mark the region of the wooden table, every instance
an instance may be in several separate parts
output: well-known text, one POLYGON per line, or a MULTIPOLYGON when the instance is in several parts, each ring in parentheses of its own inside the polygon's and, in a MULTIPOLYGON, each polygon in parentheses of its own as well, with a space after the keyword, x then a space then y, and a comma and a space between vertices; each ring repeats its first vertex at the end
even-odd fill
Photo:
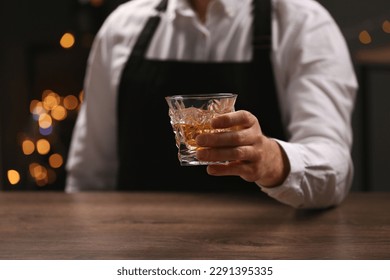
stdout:
POLYGON ((274 259, 390 259, 390 193, 351 193, 345 202, 339 207, 321 211, 296 210, 265 197, 260 191, 259 195, 171 193, 142 192, 128 193, 90 193, 68 194, 57 192, 1 192, 0 197, 0 259, 59 259, 90 259, 129 260, 142 259, 274 259))

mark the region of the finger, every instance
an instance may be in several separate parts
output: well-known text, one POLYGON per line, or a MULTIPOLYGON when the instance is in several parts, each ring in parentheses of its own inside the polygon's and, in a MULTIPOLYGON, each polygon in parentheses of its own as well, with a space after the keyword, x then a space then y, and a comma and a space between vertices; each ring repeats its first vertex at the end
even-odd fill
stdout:
POLYGON ((243 146, 250 145, 258 141, 258 134, 254 134, 252 130, 248 129, 237 131, 230 131, 218 133, 207 133, 201 134, 196 137, 196 141, 199 146, 204 147, 228 147, 243 146))
POLYGON ((199 149, 196 154, 197 158, 202 161, 209 161, 213 162, 222 161, 239 161, 250 162, 261 159, 261 152, 257 151, 251 146, 239 146, 232 148, 216 148, 218 149, 213 148, 199 149))
POLYGON ((207 168, 207 172, 209 175, 216 176, 239 176, 243 179, 249 182, 253 182, 257 180, 259 180, 258 179, 255 174, 253 165, 252 164, 248 164, 244 162, 236 161, 237 162, 232 162, 226 165, 209 165, 207 168))
POLYGON ((256 117, 254 116, 250 113, 247 111, 241 110, 235 112, 223 114, 214 118, 211 123, 213 128, 219 129, 235 127, 240 127, 247 128, 253 126, 257 121, 256 117))

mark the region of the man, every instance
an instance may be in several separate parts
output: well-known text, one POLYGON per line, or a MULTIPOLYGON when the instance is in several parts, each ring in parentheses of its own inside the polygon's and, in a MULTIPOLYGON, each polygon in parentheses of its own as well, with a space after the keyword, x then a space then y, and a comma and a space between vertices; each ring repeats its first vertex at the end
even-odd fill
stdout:
POLYGON ((336 24, 322 6, 311 0, 188 0, 133 0, 121 6, 109 16, 96 37, 90 56, 85 84, 86 100, 81 110, 74 132, 67 168, 68 172, 67 191, 92 190, 170 189, 195 190, 261 190, 283 203, 299 208, 320 208, 336 205, 344 199, 350 188, 353 172, 350 150, 352 144, 351 119, 357 85, 346 44, 336 24), (208 148, 197 151, 198 159, 206 161, 232 161, 227 165, 209 165, 206 170, 200 167, 179 167, 164 96, 176 94, 207 93, 213 92, 238 92, 236 112, 217 117, 213 123, 214 128, 241 127, 233 132, 218 134, 205 134, 197 137, 198 144, 208 148))

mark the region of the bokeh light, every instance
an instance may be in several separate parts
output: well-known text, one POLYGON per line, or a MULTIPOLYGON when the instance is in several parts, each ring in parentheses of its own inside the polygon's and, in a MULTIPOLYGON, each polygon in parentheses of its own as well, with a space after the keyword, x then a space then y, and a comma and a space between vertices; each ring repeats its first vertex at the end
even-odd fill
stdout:
POLYGON ((69 95, 65 97, 63 101, 64 107, 68 110, 74 110, 78 108, 79 102, 76 96, 72 95, 69 95))
POLYGON ((34 120, 39 120, 40 116, 47 113, 46 109, 44 107, 42 102, 37 100, 32 100, 30 104, 30 111, 33 116, 34 120))
POLYGON ((35 150, 35 146, 33 142, 33 141, 26 139, 28 140, 24 140, 22 144, 22 149, 24 154, 27 155, 31 155, 35 150))
POLYGON ((385 20, 382 25, 382 28, 385 33, 389 33, 390 35, 390 22, 389 20, 385 20))
POLYGON ((102 6, 103 2, 104 4, 104 0, 91 0, 89 1, 91 5, 95 7, 99 7, 102 6))
POLYGON ((63 164, 63 158, 60 154, 56 153, 57 154, 52 154, 49 158, 49 163, 52 168, 58 168, 62 166, 63 164))
POLYGON ((38 120, 39 124, 40 127, 44 129, 45 129, 49 128, 52 124, 52 119, 50 115, 46 113, 44 113, 40 115, 38 120))
POLYGON ((364 30, 359 33, 359 40, 362 44, 366 44, 366 45, 371 43, 372 42, 372 38, 368 31, 364 30))
POLYGON ((18 171, 14 170, 13 171, 12 169, 7 171, 7 176, 9 181, 11 185, 15 185, 19 183, 20 181, 20 175, 18 171))
POLYGON ((51 147, 49 141, 45 139, 39 139, 36 144, 36 148, 39 154, 44 155, 48 154, 50 150, 51 147))
POLYGON ((73 34, 69 33, 64 33, 60 40, 60 44, 63 48, 67 49, 73 47, 73 46, 75 43, 75 38, 73 34))
POLYGON ((29 170, 30 174, 35 180, 36 184, 39 186, 43 186, 47 184, 48 182, 48 173, 47 169, 43 166, 37 163, 31 163, 29 166, 29 170))
POLYGON ((29 165, 29 172, 32 177, 35 178, 35 175, 37 171, 35 170, 37 170, 36 167, 37 169, 40 165, 38 163, 34 162, 30 164, 29 165))
POLYGON ((43 105, 45 109, 49 111, 49 110, 53 110, 55 107, 59 105, 59 101, 54 94, 53 94, 46 96, 43 100, 43 105))
POLYGON ((39 131, 41 135, 46 136, 50 135, 53 131, 53 126, 48 126, 50 127, 46 128, 39 127, 39 131))
POLYGON ((79 97, 80 103, 83 103, 84 101, 84 91, 82 91, 79 93, 79 97))
POLYGON ((51 114, 52 118, 58 121, 60 121, 64 120, 67 116, 67 111, 64 106, 58 105, 60 106, 56 106, 51 112, 51 114))

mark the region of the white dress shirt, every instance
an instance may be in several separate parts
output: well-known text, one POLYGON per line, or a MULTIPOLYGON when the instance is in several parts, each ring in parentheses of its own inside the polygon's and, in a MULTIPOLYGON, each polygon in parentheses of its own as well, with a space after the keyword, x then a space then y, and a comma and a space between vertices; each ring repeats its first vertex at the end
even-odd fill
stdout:
MULTIPOLYGON (((287 128, 288 142, 277 140, 286 153, 292 170, 283 184, 274 188, 265 188, 258 184, 262 191, 279 201, 297 208, 320 208, 339 204, 349 192, 353 176, 353 165, 350 153, 352 142, 351 118, 357 87, 357 82, 346 43, 334 20, 320 4, 312 0, 273 0, 272 27, 272 59, 283 123, 287 128)), ((116 104, 121 73, 141 30, 149 17, 156 14, 154 8, 161 0, 133 0, 118 7, 106 20, 96 37, 89 58, 84 88, 86 95, 75 126, 67 164, 68 176, 66 186, 66 192, 89 190, 114 190, 118 168, 116 104)), ((213 0, 209 6, 205 23, 200 22, 186 0, 170 0, 166 12, 161 15, 161 20, 147 53, 147 58, 199 61, 228 61, 233 62, 250 61, 252 54, 251 38, 252 34, 252 0, 213 0)), ((129 110, 137 104, 129 104, 129 110)))

